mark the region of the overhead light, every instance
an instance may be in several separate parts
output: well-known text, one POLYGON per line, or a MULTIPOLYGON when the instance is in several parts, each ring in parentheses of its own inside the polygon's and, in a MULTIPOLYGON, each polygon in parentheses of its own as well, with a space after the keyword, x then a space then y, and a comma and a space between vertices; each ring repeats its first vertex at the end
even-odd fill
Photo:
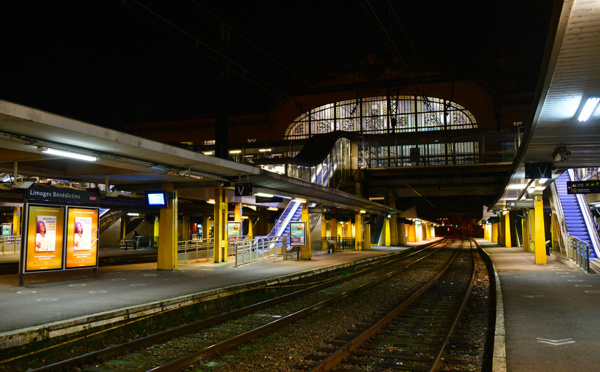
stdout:
POLYGON ((600 97, 592 96, 593 97, 588 97, 578 117, 579 122, 586 122, 593 113, 595 110, 597 106, 600 101, 600 97))
POLYGON ((209 156, 214 155, 214 151, 206 151, 202 152, 203 154, 209 156))
POLYGON ((256 195, 254 196, 262 197, 271 198, 275 196, 272 194, 264 193, 260 192, 253 195, 256 195))
POLYGON ((213 199, 208 199, 206 202, 209 204, 215 204, 215 200, 213 199))
POLYGON ((541 178, 537 181, 539 182, 537 183, 544 184, 550 179, 546 178, 541 178))
POLYGON ((262 152, 270 152, 273 150, 269 148, 262 148, 257 151, 262 152))
POLYGON ((268 207, 267 210, 272 211, 278 211, 278 208, 274 207, 268 207))
POLYGON ((307 201, 307 200, 300 198, 295 198, 291 200, 297 202, 302 203, 306 203, 307 201))
POLYGON ((367 212, 364 210, 360 210, 359 212, 360 214, 364 214, 367 212))
POLYGON ((37 150, 46 154, 75 159, 79 160, 83 160, 92 162, 98 160, 98 158, 94 156, 86 155, 78 153, 60 150, 49 148, 43 146, 39 146, 37 150))
POLYGON ((243 150, 229 150, 229 154, 240 154, 242 151, 243 150))
POLYGON ((527 186, 527 184, 509 184, 507 187, 507 189, 517 190, 521 190, 526 188, 527 186))
POLYGON ((133 212, 129 212, 128 214, 127 212, 127 216, 136 217, 137 217, 141 214, 133 212))

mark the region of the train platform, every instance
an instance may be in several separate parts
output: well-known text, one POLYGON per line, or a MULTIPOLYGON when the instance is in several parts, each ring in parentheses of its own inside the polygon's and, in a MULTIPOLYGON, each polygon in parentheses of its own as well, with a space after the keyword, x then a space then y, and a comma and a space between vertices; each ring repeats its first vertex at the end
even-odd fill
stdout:
POLYGON ((597 371, 600 364, 600 349, 595 331, 599 327, 600 297, 600 275, 585 273, 575 266, 553 253, 547 257, 547 265, 536 265, 533 252, 524 251, 520 248, 507 248, 483 239, 476 239, 491 258, 496 271, 498 295, 497 322, 494 358, 494 372, 548 371, 597 371))
MULTIPOLYGON (((435 238, 399 247, 384 247, 374 246, 369 251, 337 251, 332 254, 322 251, 313 252, 311 260, 288 260, 264 261, 235 267, 233 262, 216 263, 204 261, 181 264, 176 271, 156 270, 156 262, 102 266, 98 267, 95 278, 92 269, 28 274, 24 276, 24 286, 19 286, 19 274, 0 275, 0 311, 2 318, 0 325, 0 349, 21 345, 30 342, 78 332, 98 326, 105 326, 124 320, 133 319, 254 287, 286 280, 306 274, 322 272, 387 255, 397 253, 412 247, 429 243, 440 238, 435 238)), ((116 249, 111 253, 104 252, 101 257, 129 256, 144 254, 143 250, 131 252, 116 249)))

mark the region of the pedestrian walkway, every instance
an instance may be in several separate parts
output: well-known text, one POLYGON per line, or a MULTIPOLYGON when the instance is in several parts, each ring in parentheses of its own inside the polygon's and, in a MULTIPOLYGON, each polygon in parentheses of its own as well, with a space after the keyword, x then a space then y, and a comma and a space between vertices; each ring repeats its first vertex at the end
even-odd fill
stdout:
POLYGON ((562 262, 556 255, 550 254, 547 265, 536 265, 533 252, 527 252, 520 248, 506 248, 479 238, 478 241, 491 258, 499 279, 499 301, 495 347, 494 371, 525 372, 537 371, 552 372, 576 371, 580 372, 597 371, 600 365, 600 346, 595 331, 600 325, 600 275, 586 274, 575 266, 562 262))

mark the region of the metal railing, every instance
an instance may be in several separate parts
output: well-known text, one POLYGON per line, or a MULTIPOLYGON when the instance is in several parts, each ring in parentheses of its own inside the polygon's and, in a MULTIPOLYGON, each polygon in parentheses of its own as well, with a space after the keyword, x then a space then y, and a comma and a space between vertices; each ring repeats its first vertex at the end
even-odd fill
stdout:
POLYGON ((214 238, 205 238, 203 239, 196 239, 190 240, 178 241, 177 248, 178 262, 181 263, 192 261, 197 261, 206 260, 210 259, 214 257, 214 238))
POLYGON ((0 237, 0 253, 4 254, 8 254, 19 253, 21 249, 21 235, 5 235, 0 237))
POLYGON ((590 272, 590 253, 591 245, 573 236, 569 236, 568 257, 573 260, 583 270, 588 273, 590 272))
POLYGON ((235 266, 263 260, 274 260, 281 256, 286 260, 287 252, 287 236, 263 236, 265 237, 246 238, 232 243, 234 248, 235 266))

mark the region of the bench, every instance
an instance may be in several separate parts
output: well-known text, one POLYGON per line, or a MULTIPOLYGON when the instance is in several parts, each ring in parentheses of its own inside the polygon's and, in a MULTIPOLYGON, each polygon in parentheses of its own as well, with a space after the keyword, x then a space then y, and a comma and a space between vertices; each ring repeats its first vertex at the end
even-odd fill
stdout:
POLYGON ((138 247, 139 238, 134 238, 132 239, 125 239, 123 240, 125 245, 125 250, 129 249, 128 248, 128 245, 131 244, 134 249, 137 249, 138 247))
POLYGON ((328 239, 326 240, 328 245, 327 253, 330 253, 330 249, 333 254, 335 249, 336 243, 336 241, 334 240, 328 239))

